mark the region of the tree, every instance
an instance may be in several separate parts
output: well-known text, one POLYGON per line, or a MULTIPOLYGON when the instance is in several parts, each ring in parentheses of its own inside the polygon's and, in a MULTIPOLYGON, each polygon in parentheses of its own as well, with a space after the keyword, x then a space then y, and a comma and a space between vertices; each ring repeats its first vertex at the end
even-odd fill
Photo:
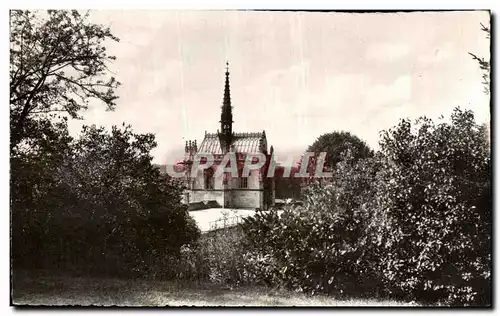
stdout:
POLYGON ((381 134, 380 151, 370 158, 355 160, 349 149, 334 170, 335 176, 330 184, 312 183, 304 192, 304 207, 284 211, 280 216, 277 212, 262 213, 245 220, 244 229, 252 245, 259 253, 271 256, 267 263, 272 268, 270 280, 278 281, 300 290, 368 294, 389 294, 392 299, 413 300, 426 304, 475 305, 485 306, 491 303, 491 250, 492 224, 491 155, 484 125, 477 125, 472 112, 455 109, 450 122, 436 123, 424 117, 416 121, 402 120, 399 125, 381 134))
POLYGON ((374 156, 373 155, 373 151, 369 148, 367 144, 356 136, 348 132, 340 131, 335 131, 337 132, 328 133, 321 135, 313 144, 308 147, 307 151, 316 153, 325 152, 327 153, 326 164, 329 170, 333 170, 338 163, 342 160, 342 156, 348 149, 352 151, 351 154, 353 158, 351 162, 355 162, 360 159, 374 156))
POLYGON ((24 139, 23 145, 11 153, 10 193, 11 213, 11 223, 13 267, 25 266, 33 262, 42 262, 42 246, 44 237, 51 235, 51 231, 47 229, 50 219, 53 215, 55 210, 66 208, 69 199, 60 199, 61 196, 68 195, 54 176, 64 161, 70 157, 72 150, 71 146, 72 138, 68 132, 66 120, 55 122, 46 117, 38 120, 27 119, 26 128, 30 130, 30 137, 24 139))
POLYGON ((150 152, 156 145, 153 134, 135 134, 130 126, 114 127, 109 132, 102 128, 85 126, 79 138, 74 139, 68 133, 67 118, 80 118, 79 112, 86 109, 92 100, 102 101, 109 110, 114 110, 116 98, 115 91, 119 84, 111 75, 107 65, 115 58, 108 55, 104 46, 106 40, 118 40, 108 29, 88 22, 88 13, 82 16, 76 11, 49 11, 44 15, 27 11, 11 11, 11 67, 10 71, 11 157, 11 189, 13 265, 17 267, 77 270, 81 268, 106 273, 138 273, 142 275, 155 275, 169 269, 166 260, 179 254, 181 245, 194 241, 200 232, 180 201, 181 189, 152 165, 150 152))
MULTIPOLYGON (((490 70, 491 66, 490 62, 485 60, 485 59, 474 54, 469 52, 473 59, 477 61, 479 65, 481 70, 483 70, 483 76, 484 92, 487 94, 491 93, 490 92, 490 70)), ((485 32, 487 37, 485 38, 490 39, 491 33, 491 32, 490 28, 485 26, 481 23, 481 30, 485 32)))
POLYGON ((16 146, 25 136, 28 131, 26 124, 28 118, 35 115, 39 116, 48 113, 63 112, 73 118, 78 118, 78 112, 88 108, 89 100, 96 99, 103 102, 109 110, 114 109, 117 96, 114 91, 120 83, 113 77, 109 75, 108 63, 116 58, 107 54, 104 44, 107 39, 118 41, 117 37, 113 36, 108 28, 90 23, 88 19, 89 13, 82 15, 77 11, 60 11, 50 10, 45 14, 27 11, 13 10, 10 14, 10 86, 11 148, 16 146))
POLYGON ((199 237, 199 230, 180 200, 181 188, 169 180, 152 163, 150 152, 156 145, 153 134, 135 134, 129 125, 122 128, 115 127, 109 132, 102 128, 84 126, 78 140, 67 137, 67 126, 54 124, 43 128, 54 132, 47 137, 35 138, 26 151, 19 151, 12 160, 16 163, 13 174, 16 179, 12 188, 12 235, 14 267, 55 268, 70 270, 84 269, 90 272, 111 273, 141 273, 145 275, 156 275, 170 269, 164 262, 179 254, 182 245, 194 242, 199 237))
MULTIPOLYGON (((181 245, 194 241, 197 236, 197 227, 189 218, 186 207, 181 204, 181 188, 169 181, 152 162, 151 150, 156 146, 153 134, 137 134, 132 131, 131 126, 125 126, 121 129, 114 126, 109 134, 102 128, 84 126, 82 132, 82 136, 75 143, 75 151, 72 159, 63 164, 57 176, 83 203, 92 206, 82 208, 81 218, 85 218, 92 222, 102 222, 103 228, 102 235, 108 244, 119 248, 114 251, 124 252, 123 256, 132 256, 134 260, 145 257, 153 258, 155 253, 159 258, 179 251, 181 245)), ((71 215, 76 215, 74 210, 71 215)))
POLYGON ((373 211, 373 222, 370 228, 374 243, 372 247, 385 251, 380 257, 380 265, 388 285, 405 296, 431 303, 438 301, 450 304, 471 304, 486 305, 490 303, 489 292, 490 284, 492 205, 491 186, 491 155, 484 127, 476 124, 472 112, 455 109, 450 123, 442 122, 437 124, 425 117, 413 122, 403 119, 398 126, 383 133, 380 143, 382 158, 382 166, 373 185, 376 193, 368 207, 373 211))

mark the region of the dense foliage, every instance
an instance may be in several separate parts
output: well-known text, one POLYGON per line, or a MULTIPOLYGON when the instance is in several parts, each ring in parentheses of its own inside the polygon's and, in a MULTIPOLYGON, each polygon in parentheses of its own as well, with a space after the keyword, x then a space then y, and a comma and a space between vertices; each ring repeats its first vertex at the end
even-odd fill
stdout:
POLYGON ((370 248, 366 243, 365 233, 370 223, 370 215, 368 210, 362 207, 373 195, 370 189, 371 182, 378 166, 375 160, 366 159, 353 166, 352 155, 337 165, 337 176, 328 184, 317 183, 309 185, 305 192, 305 207, 294 207, 286 209, 279 217, 278 212, 262 213, 245 221, 244 229, 255 251, 268 255, 268 261, 275 264, 274 270, 279 274, 270 276, 281 284, 299 291, 332 293, 348 295, 379 295, 378 280, 373 264, 369 259, 371 254, 370 248))
MULTIPOLYGON (((11 253, 13 270, 39 268, 96 274, 183 278, 235 285, 245 283, 287 287, 299 291, 366 296, 389 295, 392 299, 413 300, 428 304, 487 305, 491 303, 491 240, 492 224, 491 157, 487 127, 476 125, 472 112, 456 109, 449 120, 436 123, 426 118, 415 121, 403 120, 395 127, 381 134, 380 149, 376 154, 360 139, 346 132, 336 132, 323 135, 307 149, 311 152, 327 152, 327 169, 335 174, 331 181, 309 181, 302 195, 304 206, 286 206, 284 211, 261 211, 238 227, 201 235, 180 199, 182 187, 159 171, 152 163, 151 151, 156 145, 153 134, 135 134, 130 126, 114 127, 110 131, 94 126, 84 126, 78 139, 69 135, 66 117, 78 118, 91 99, 101 100, 109 109, 114 109, 118 82, 108 73, 107 64, 115 58, 107 54, 103 42, 116 39, 108 29, 91 23, 76 11, 49 11, 45 16, 26 11, 11 11, 10 127, 11 133, 11 253)), ((281 197, 298 197, 302 182, 280 179, 277 195, 281 197)), ((489 71, 489 63, 476 57, 484 71, 489 71)))
POLYGON ((135 134, 130 126, 115 127, 110 131, 92 126, 83 128, 79 137, 75 139, 68 134, 67 117, 77 118, 93 99, 103 102, 109 110, 114 109, 118 82, 111 75, 107 65, 115 58, 107 54, 104 44, 108 40, 118 40, 107 28, 91 23, 88 14, 82 16, 78 11, 61 11, 42 12, 10 11, 10 121, 11 139, 10 164, 11 232, 12 262, 14 270, 39 268, 77 272, 158 276, 165 272, 166 262, 172 258, 180 255, 181 246, 195 241, 200 232, 180 201, 181 188, 163 175, 152 165, 150 152, 156 145, 153 134, 135 134))
POLYGON ((405 119, 394 129, 383 133, 380 145, 385 157, 384 167, 379 174, 375 187, 376 195, 371 204, 376 219, 386 218, 390 220, 377 222, 373 228, 378 240, 377 245, 385 249, 387 254, 383 262, 383 272, 389 282, 406 295, 430 301, 438 300, 453 303, 483 303, 488 298, 491 257, 491 166, 490 151, 485 127, 476 125, 472 112, 456 110, 451 117, 451 122, 435 124, 427 119, 420 119, 415 126, 405 119))
POLYGON ((23 267, 78 269, 89 269, 100 273, 139 272, 146 274, 161 272, 159 268, 169 256, 178 255, 182 245, 192 243, 200 233, 187 213, 187 209, 180 201, 180 187, 170 183, 151 163, 152 158, 149 153, 155 145, 153 134, 134 134, 129 126, 121 128, 114 127, 110 133, 94 126, 83 128, 80 138, 67 142, 66 126, 62 122, 54 132, 53 138, 48 144, 46 138, 39 140, 39 151, 32 143, 26 151, 20 151, 12 160, 12 182, 13 254, 16 265, 23 267))
POLYGON ((490 303, 491 219, 490 149, 485 127, 476 125, 472 112, 455 109, 450 122, 435 123, 424 117, 413 123, 403 119, 398 126, 383 133, 380 143, 381 150, 372 158, 357 160, 348 151, 337 165, 332 182, 311 184, 305 193, 306 207, 287 210, 280 217, 276 212, 262 213, 246 221, 244 228, 253 248, 262 255, 267 254, 268 270, 274 272, 269 278, 296 289, 312 292, 346 293, 371 296, 379 294, 432 304, 436 303, 482 305, 490 303))
POLYGON ((348 132, 342 131, 335 131, 337 132, 327 133, 322 135, 311 145, 307 148, 307 152, 312 152, 316 153, 325 152, 327 153, 326 160, 326 164, 329 170, 334 169, 337 164, 342 160, 342 155, 349 149, 354 160, 356 161, 360 159, 373 156, 373 150, 371 150, 365 142, 356 136, 348 132))

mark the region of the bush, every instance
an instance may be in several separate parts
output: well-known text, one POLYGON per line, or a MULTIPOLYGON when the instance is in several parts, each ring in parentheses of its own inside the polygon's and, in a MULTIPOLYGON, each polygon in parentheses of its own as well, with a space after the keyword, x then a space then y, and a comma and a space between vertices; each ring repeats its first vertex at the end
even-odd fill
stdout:
POLYGON ((152 165, 150 152, 155 145, 153 134, 133 134, 129 126, 121 130, 114 127, 110 134, 101 128, 84 127, 81 137, 76 140, 69 138, 66 124, 55 125, 49 122, 33 122, 43 130, 47 137, 34 138, 28 146, 19 148, 13 152, 11 177, 12 215, 12 255, 14 268, 29 268, 61 269, 79 273, 106 274, 160 277, 167 272, 164 263, 171 257, 179 257, 181 245, 193 243, 201 233, 180 200, 182 189, 171 182, 152 165))
POLYGON ((209 274, 209 280, 214 283, 221 284, 240 284, 242 279, 241 271, 243 270, 244 262, 244 253, 245 253, 243 236, 238 226, 218 230, 209 234, 200 240, 200 248, 202 249, 209 274))
POLYGON ((332 293, 356 296, 378 295, 379 287, 379 280, 373 275, 372 264, 365 259, 368 255, 364 245, 364 230, 367 224, 367 215, 360 211, 341 207, 341 201, 346 192, 331 184, 324 186, 320 184, 310 185, 306 193, 307 202, 304 207, 287 208, 279 217, 276 211, 266 213, 260 212, 253 218, 248 218, 243 226, 252 246, 258 254, 266 254, 264 264, 260 264, 266 283, 272 284, 310 293, 332 293))
POLYGON ((175 267, 175 276, 180 279, 186 279, 200 281, 206 281, 217 284, 223 284, 232 286, 236 286, 244 284, 259 285, 274 285, 279 283, 275 277, 276 275, 274 258, 270 254, 266 254, 256 249, 249 246, 247 238, 243 231, 241 226, 233 226, 224 228, 204 234, 196 243, 191 246, 184 246, 181 251, 181 255, 179 260, 172 263, 175 267))
POLYGON ((382 134, 381 149, 374 157, 359 160, 353 159, 348 151, 337 165, 331 182, 319 181, 310 185, 304 192, 305 207, 288 208, 280 217, 276 211, 260 212, 245 221, 243 228, 249 242, 255 268, 266 282, 290 287, 300 291, 360 295, 389 295, 394 299, 413 300, 428 304, 471 305, 488 305, 491 301, 491 182, 490 151, 485 127, 476 125, 472 112, 456 109, 449 123, 442 122, 437 124, 426 118, 419 119, 413 124, 405 119, 395 128, 382 134))
POLYGON ((373 264, 369 259, 371 254, 366 244, 365 231, 370 221, 369 212, 361 206, 370 196, 370 185, 376 170, 375 160, 369 159, 356 163, 350 156, 344 157, 344 161, 338 164, 334 179, 329 183, 318 182, 309 186, 304 193, 306 202, 304 206, 288 207, 279 217, 276 211, 257 213, 255 217, 247 219, 243 227, 253 247, 260 253, 270 256, 267 261, 274 266, 265 271, 272 271, 272 275, 266 277, 268 281, 300 291, 312 293, 320 292, 342 294, 352 296, 373 296, 379 294, 380 286, 379 275, 375 273, 373 264))
POLYGON ((244 282, 243 274, 246 259, 245 252, 245 245, 244 236, 239 227, 229 227, 202 235, 196 243, 191 246, 184 246, 181 251, 181 255, 178 261, 174 262, 171 266, 175 266, 175 276, 180 279, 185 279, 201 281, 206 281, 217 284, 223 284, 238 285, 244 282))
POLYGON ((472 112, 456 109, 451 118, 451 123, 435 123, 423 117, 413 124, 405 119, 395 128, 384 133, 380 145, 384 156, 382 169, 375 184, 376 195, 370 206, 375 212, 371 235, 379 240, 375 243, 384 250, 385 255, 380 256, 380 265, 388 285, 392 290, 406 296, 429 303, 442 302, 448 304, 489 304, 491 248, 491 213, 490 152, 485 127, 476 125, 472 112))

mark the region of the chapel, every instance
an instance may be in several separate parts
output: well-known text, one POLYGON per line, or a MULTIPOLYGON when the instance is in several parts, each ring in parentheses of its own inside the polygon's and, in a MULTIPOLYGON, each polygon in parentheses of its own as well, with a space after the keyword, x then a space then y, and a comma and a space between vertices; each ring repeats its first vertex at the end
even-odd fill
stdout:
POLYGON ((275 195, 274 178, 268 177, 267 172, 272 159, 273 149, 271 145, 269 150, 265 131, 245 133, 233 131, 233 107, 231 103, 228 63, 226 63, 225 81, 223 101, 221 109, 220 128, 216 133, 205 133, 203 140, 199 146, 195 140, 186 142, 184 162, 187 188, 185 198, 185 202, 190 203, 216 201, 220 206, 226 208, 259 209, 266 210, 274 204, 275 195), (233 177, 230 172, 224 172, 221 176, 217 176, 215 171, 220 164, 224 156, 229 151, 235 154, 238 167, 238 177, 233 177), (260 153, 266 156, 266 163, 259 169, 251 171, 247 178, 242 175, 243 165, 248 154, 260 153), (197 154, 203 154, 208 153, 213 155, 215 163, 211 168, 200 170, 193 170, 193 161, 197 154))

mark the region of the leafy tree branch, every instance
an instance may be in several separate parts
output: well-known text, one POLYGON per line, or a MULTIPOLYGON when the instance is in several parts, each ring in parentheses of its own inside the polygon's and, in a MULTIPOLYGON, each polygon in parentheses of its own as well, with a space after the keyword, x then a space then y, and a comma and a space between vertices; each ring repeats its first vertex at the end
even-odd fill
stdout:
POLYGON ((107 54, 104 44, 106 40, 119 41, 109 30, 101 25, 94 24, 89 21, 89 13, 82 15, 77 11, 50 10, 45 13, 15 10, 10 12, 10 102, 12 147, 23 139, 26 119, 33 114, 56 112, 66 112, 71 118, 79 118, 78 112, 87 109, 90 101, 94 99, 103 102, 108 110, 113 110, 116 105, 116 89, 120 84, 111 74, 108 66, 116 57, 107 54))

